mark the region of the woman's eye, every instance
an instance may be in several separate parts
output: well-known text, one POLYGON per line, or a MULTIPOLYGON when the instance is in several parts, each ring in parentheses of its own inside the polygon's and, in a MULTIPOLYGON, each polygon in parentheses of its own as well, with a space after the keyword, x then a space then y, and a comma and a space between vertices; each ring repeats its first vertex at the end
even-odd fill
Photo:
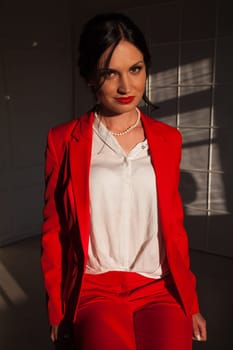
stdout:
POLYGON ((105 71, 105 78, 108 79, 113 78, 116 74, 116 72, 112 70, 109 70, 105 71))
POLYGON ((113 78, 116 74, 116 72, 112 70, 108 69, 102 69, 100 70, 99 70, 98 74, 99 78, 103 79, 106 80, 104 79, 109 79, 113 78))
POLYGON ((134 73, 139 73, 141 71, 142 67, 140 66, 135 66, 131 68, 131 72, 134 73))

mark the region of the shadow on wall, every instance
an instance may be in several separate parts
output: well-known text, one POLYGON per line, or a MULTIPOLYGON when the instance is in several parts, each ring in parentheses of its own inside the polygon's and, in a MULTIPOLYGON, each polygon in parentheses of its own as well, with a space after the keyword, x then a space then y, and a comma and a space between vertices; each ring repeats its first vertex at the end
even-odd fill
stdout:
MULTIPOLYGON (((218 86, 216 82, 208 83, 205 79, 211 74, 205 71, 212 65, 212 59, 207 66, 208 57, 204 57, 197 62, 192 62, 188 65, 181 66, 180 70, 186 78, 178 84, 172 86, 173 77, 178 68, 166 60, 160 68, 157 79, 156 73, 152 72, 151 83, 151 94, 153 102, 159 106, 158 110, 148 112, 155 118, 179 128, 183 137, 183 147, 181 167, 183 173, 180 189, 184 200, 186 216, 186 222, 190 239, 190 247, 226 256, 233 257, 233 240, 232 236, 233 218, 233 193, 232 182, 233 164, 230 159, 230 154, 229 150, 233 148, 232 130, 233 126, 231 112, 233 105, 230 86, 218 86), (224 235, 221 231, 224 226, 224 235), (161 84, 164 78, 165 84, 161 84), (170 80, 170 85, 166 83, 170 80)), ((163 57, 157 57, 157 61, 161 61, 163 57)))

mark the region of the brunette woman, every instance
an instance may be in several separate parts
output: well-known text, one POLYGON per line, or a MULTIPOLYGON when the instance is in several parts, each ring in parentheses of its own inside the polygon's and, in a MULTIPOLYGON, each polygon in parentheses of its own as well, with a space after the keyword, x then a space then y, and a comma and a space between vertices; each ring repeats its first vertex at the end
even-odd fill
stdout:
POLYGON ((144 36, 138 27, 125 14, 111 13, 96 16, 87 22, 80 37, 78 65, 81 74, 96 97, 96 106, 80 118, 49 130, 46 154, 46 183, 41 262, 48 299, 48 312, 51 329, 51 339, 56 342, 63 324, 72 323, 74 345, 76 350, 191 350, 193 340, 206 341, 206 327, 204 318, 200 314, 195 286, 195 278, 189 267, 189 252, 186 232, 183 223, 183 211, 179 191, 179 166, 181 155, 181 136, 178 130, 145 115, 138 107, 142 99, 149 103, 145 93, 146 80, 149 74, 150 56, 144 36))

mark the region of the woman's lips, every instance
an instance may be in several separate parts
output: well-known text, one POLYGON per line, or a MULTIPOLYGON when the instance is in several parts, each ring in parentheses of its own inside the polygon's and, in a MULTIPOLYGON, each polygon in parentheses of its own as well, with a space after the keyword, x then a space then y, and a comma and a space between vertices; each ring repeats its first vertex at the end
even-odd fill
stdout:
POLYGON ((128 104, 132 102, 134 100, 135 96, 127 96, 129 97, 125 97, 115 98, 117 102, 121 103, 122 104, 128 104))

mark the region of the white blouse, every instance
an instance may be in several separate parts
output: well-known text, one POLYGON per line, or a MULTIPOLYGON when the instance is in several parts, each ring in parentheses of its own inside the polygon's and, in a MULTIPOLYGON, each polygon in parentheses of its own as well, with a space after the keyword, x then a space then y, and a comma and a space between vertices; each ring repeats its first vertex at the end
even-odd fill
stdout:
POLYGON ((133 271, 148 277, 159 278, 166 273, 165 254, 161 234, 159 230, 156 182, 155 174, 149 153, 147 140, 137 144, 127 155, 119 144, 117 140, 102 123, 95 119, 93 126, 93 138, 90 177, 90 198, 91 228, 88 251, 88 259, 85 273, 97 274, 109 271, 133 271))

